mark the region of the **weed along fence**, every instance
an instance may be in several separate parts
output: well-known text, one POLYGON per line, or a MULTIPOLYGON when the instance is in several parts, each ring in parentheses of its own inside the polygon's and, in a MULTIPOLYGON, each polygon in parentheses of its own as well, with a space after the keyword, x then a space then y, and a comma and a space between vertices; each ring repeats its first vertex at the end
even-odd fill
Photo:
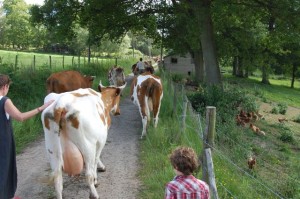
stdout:
MULTIPOLYGON (((198 172, 197 176, 208 183, 210 187, 211 197, 216 199, 220 198, 224 199, 229 198, 288 198, 283 196, 276 187, 273 187, 261 178, 257 176, 254 171, 247 169, 247 159, 245 159, 243 163, 245 167, 240 166, 241 164, 227 155, 222 147, 215 139, 220 139, 221 136, 227 136, 225 135, 220 135, 224 132, 218 132, 220 127, 216 127, 217 108, 212 106, 206 106, 206 118, 203 118, 201 113, 196 112, 193 108, 186 95, 187 95, 186 91, 183 85, 173 82, 167 73, 162 72, 162 76, 165 80, 165 89, 175 97, 171 100, 172 106, 172 117, 180 124, 177 137, 184 139, 179 142, 190 146, 197 149, 201 163, 202 175, 198 172)), ((242 143, 235 142, 234 144, 241 145, 242 143)), ((231 138, 225 138, 228 140, 231 138)))

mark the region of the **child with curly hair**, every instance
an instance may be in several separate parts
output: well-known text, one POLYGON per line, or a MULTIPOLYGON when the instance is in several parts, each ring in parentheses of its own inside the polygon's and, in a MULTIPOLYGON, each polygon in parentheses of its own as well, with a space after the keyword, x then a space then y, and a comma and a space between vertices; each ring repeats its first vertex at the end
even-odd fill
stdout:
POLYGON ((175 178, 172 181, 168 182, 165 188, 165 199, 210 199, 209 187, 206 182, 200 180, 193 176, 193 174, 199 165, 197 160, 197 156, 195 152, 192 148, 188 147, 178 147, 171 153, 170 157, 170 161, 173 167, 176 174, 175 178))

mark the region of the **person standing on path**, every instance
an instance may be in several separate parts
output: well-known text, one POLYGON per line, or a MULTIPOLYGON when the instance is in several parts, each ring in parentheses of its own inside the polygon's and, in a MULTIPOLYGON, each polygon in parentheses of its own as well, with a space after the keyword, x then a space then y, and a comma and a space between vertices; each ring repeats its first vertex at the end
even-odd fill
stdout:
POLYGON ((0 199, 9 199, 14 198, 15 193, 17 188, 17 178, 16 155, 15 144, 12 125, 12 118, 18 121, 24 121, 36 115, 42 111, 54 101, 51 101, 39 107, 27 112, 22 113, 18 109, 13 103, 11 99, 6 96, 9 90, 11 82, 10 78, 6 75, 0 73, 0 199))
POLYGON ((190 198, 199 199, 209 199, 210 197, 209 187, 206 182, 200 180, 193 176, 193 174, 198 167, 197 155, 193 149, 189 147, 177 147, 170 156, 170 161, 176 174, 175 178, 172 181, 168 182, 165 188, 165 199, 186 199, 190 198))
POLYGON ((140 58, 140 60, 138 62, 136 67, 138 68, 139 74, 142 74, 144 72, 145 68, 144 63, 142 58, 140 58))

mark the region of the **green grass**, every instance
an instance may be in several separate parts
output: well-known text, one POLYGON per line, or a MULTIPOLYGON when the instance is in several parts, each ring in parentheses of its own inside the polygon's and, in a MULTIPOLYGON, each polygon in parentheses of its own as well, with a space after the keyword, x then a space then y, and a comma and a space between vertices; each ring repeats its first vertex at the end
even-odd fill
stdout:
POLYGON ((223 80, 227 81, 232 84, 236 84, 237 85, 239 89, 246 90, 254 95, 264 98, 269 101, 280 103, 280 102, 284 102, 288 104, 290 106, 296 107, 300 107, 300 82, 298 79, 295 83, 295 88, 291 89, 289 84, 290 84, 289 80, 280 80, 270 79, 270 81, 271 85, 262 84, 260 78, 256 77, 249 77, 249 79, 245 78, 240 78, 234 77, 230 75, 226 75, 223 80))
MULTIPOLYGON (((249 128, 244 128, 236 126, 233 119, 232 122, 222 123, 217 125, 215 143, 215 148, 213 152, 214 167, 219 198, 257 198, 266 199, 278 198, 275 194, 282 194, 284 198, 299 198, 300 194, 299 183, 299 177, 300 170, 298 152, 300 148, 299 143, 299 139, 293 141, 295 135, 285 125, 272 125, 263 120, 256 122, 268 135, 264 137, 255 135, 249 128), (253 153, 258 157, 258 161, 255 170, 248 170, 247 157, 253 153)), ((174 173, 168 159, 168 155, 176 146, 183 145, 191 146, 201 155, 202 143, 200 136, 205 127, 205 113, 199 113, 201 126, 198 121, 199 119, 192 116, 188 116, 187 120, 187 128, 183 134, 182 129, 182 103, 181 93, 177 91, 177 116, 172 118, 174 90, 169 84, 168 78, 172 78, 162 74, 158 74, 164 79, 164 96, 162 103, 160 114, 160 119, 157 129, 149 128, 147 137, 141 143, 141 152, 140 156, 141 168, 139 175, 143 182, 143 186, 139 196, 140 199, 163 198, 165 184, 174 178, 174 173)), ((289 106, 300 107, 299 90, 298 84, 295 84, 297 88, 292 89, 285 85, 280 85, 280 81, 276 80, 274 85, 262 85, 258 79, 246 79, 227 77, 224 79, 226 88, 246 91, 246 96, 251 97, 253 103, 263 100, 276 103, 286 102, 289 106)), ((202 176, 201 171, 195 174, 200 180, 202 176)))
MULTIPOLYGON (((16 69, 20 68, 21 69, 29 68, 36 69, 40 69, 47 68, 53 70, 62 70, 76 68, 80 68, 88 66, 88 57, 69 56, 63 55, 49 54, 29 52, 24 52, 10 51, 0 50, 0 63, 10 65, 16 69)), ((97 58, 93 57, 95 58, 91 58, 91 63, 97 65, 105 65, 112 66, 116 64, 126 69, 126 74, 128 74, 131 72, 131 68, 132 64, 136 62, 136 58, 121 58, 117 59, 113 58, 97 58)))

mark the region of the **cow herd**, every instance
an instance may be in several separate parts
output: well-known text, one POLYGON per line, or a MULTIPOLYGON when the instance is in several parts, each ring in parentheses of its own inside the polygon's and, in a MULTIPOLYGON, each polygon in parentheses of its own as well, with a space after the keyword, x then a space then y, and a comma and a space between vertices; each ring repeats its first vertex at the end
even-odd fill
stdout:
MULTIPOLYGON (((54 182, 57 198, 62 199, 63 181, 62 176, 63 172, 71 176, 76 176, 81 174, 84 168, 87 182, 90 189, 90 198, 100 198, 95 187, 97 184, 97 171, 105 171, 105 166, 100 159, 101 152, 106 142, 108 130, 111 124, 111 115, 120 115, 120 110, 119 106, 122 90, 127 86, 123 68, 115 66, 109 70, 108 77, 110 85, 106 87, 102 85, 101 80, 98 86, 98 92, 92 88, 94 76, 86 76, 76 71, 65 71, 54 73, 46 80, 47 94, 44 100, 44 103, 54 99, 54 102, 42 112, 41 117, 45 138, 46 151, 52 171, 51 175, 54 182)), ((130 93, 133 103, 137 105, 142 119, 143 128, 141 138, 145 137, 147 126, 150 121, 150 113, 152 112, 154 123, 154 127, 157 127, 159 112, 163 95, 163 90, 160 78, 149 71, 146 71, 142 74, 134 76, 130 89, 130 93)))

